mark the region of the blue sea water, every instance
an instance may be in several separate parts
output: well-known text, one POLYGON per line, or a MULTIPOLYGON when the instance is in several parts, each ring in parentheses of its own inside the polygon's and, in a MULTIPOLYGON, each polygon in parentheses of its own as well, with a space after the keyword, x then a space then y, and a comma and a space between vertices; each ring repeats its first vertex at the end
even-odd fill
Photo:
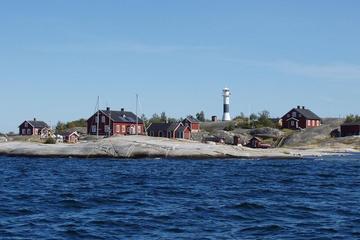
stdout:
POLYGON ((330 157, 319 159, 287 160, 164 160, 139 159, 139 160, 40 158, 0 157, 0 239, 360 239, 360 154, 345 157, 330 157))

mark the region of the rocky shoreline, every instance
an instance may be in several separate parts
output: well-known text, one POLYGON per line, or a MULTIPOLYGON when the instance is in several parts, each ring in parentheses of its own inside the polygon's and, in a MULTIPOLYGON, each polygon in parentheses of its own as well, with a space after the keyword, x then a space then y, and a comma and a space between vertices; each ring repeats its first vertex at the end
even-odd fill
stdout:
POLYGON ((138 158, 177 158, 186 159, 190 158, 194 159, 235 158, 257 159, 260 158, 298 158, 315 157, 329 155, 339 155, 360 152, 350 148, 310 148, 306 149, 286 148, 264 149, 255 149, 239 146, 224 145, 206 144, 192 141, 178 140, 174 140, 163 138, 155 138, 143 136, 127 136, 125 137, 113 137, 90 142, 85 142, 77 144, 45 144, 26 142, 5 142, 0 144, 0 155, 13 156, 42 157, 69 157, 90 158, 107 157, 123 159, 138 158))

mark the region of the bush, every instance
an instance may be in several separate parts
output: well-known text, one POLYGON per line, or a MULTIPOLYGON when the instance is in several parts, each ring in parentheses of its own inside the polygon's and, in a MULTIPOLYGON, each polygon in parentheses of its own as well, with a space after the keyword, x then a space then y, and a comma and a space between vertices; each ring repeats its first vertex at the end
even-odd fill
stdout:
POLYGON ((48 137, 45 141, 45 144, 56 144, 56 139, 54 138, 49 137, 49 139, 48 137))
POLYGON ((235 129, 235 125, 233 123, 229 123, 224 129, 224 131, 233 131, 235 129))

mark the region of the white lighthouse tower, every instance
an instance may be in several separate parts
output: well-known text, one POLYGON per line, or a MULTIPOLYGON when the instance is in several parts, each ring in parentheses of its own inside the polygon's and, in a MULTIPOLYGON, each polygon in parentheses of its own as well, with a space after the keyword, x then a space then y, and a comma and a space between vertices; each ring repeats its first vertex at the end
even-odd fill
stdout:
POLYGON ((225 121, 230 121, 231 119, 229 110, 230 102, 230 96, 231 94, 229 88, 224 88, 223 91, 223 98, 224 102, 223 111, 223 116, 222 120, 225 121))

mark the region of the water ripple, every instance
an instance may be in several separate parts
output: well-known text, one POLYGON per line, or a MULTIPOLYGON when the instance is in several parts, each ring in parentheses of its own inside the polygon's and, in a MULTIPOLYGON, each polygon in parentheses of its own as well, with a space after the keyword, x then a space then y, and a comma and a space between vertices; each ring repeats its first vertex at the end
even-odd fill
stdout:
POLYGON ((0 157, 0 239, 356 239, 360 238, 360 191, 356 188, 360 183, 360 154, 345 157, 331 157, 319 159, 293 160, 201 160, 129 160, 95 159, 86 160, 70 159, 36 159, 0 157))

